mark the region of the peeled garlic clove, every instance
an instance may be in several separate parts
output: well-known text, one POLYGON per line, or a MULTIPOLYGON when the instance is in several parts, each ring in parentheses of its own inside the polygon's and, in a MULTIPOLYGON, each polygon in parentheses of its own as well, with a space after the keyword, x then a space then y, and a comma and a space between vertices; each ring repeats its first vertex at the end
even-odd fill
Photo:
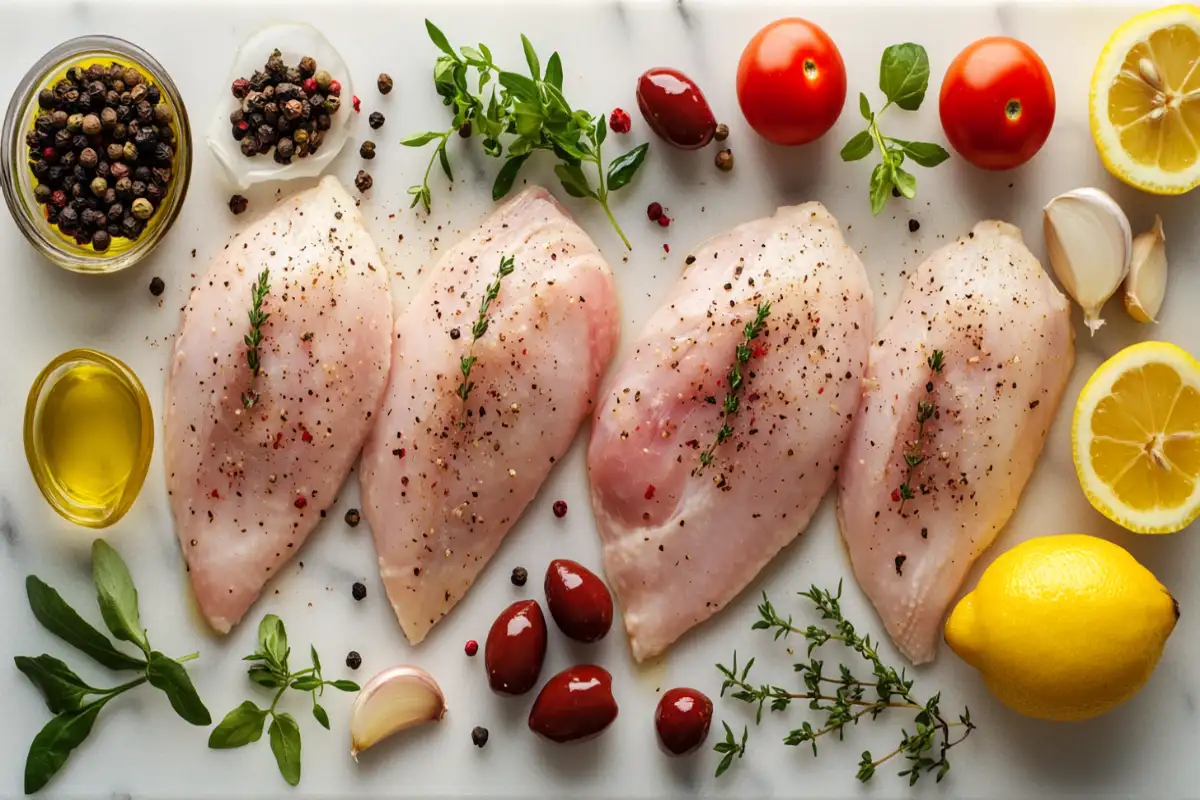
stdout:
POLYGON ((1125 214, 1108 194, 1096 188, 1081 188, 1056 197, 1044 209, 1044 230, 1049 258, 1055 274, 1066 290, 1084 311, 1085 323, 1093 334, 1105 323, 1099 316, 1104 303, 1117 291, 1129 270, 1132 252, 1132 237, 1130 224, 1125 214))
POLYGON ((1157 322, 1157 316, 1164 298, 1167 279, 1167 263, 1165 253, 1165 238, 1160 217, 1156 215, 1153 230, 1137 235, 1133 241, 1130 271, 1125 283, 1124 305, 1127 311, 1138 323, 1157 322))
POLYGON ((440 720, 447 712, 444 697, 436 681, 425 671, 413 666, 396 666, 383 671, 372 678, 360 691, 351 710, 351 754, 356 760, 359 753, 397 732, 427 722, 440 720))

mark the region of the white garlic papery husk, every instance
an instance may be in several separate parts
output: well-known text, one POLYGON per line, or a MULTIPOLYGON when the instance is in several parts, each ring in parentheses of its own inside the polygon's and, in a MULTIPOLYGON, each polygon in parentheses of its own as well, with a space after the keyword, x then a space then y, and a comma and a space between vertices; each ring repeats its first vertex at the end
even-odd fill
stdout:
POLYGON ((1151 230, 1138 235, 1133 241, 1130 270, 1125 282, 1124 305, 1131 317, 1142 323, 1157 322, 1157 317, 1165 296, 1168 270, 1165 249, 1165 239, 1161 220, 1156 214, 1154 226, 1151 230))
POLYGON ((208 146, 236 189, 245 190, 256 184, 272 181, 285 181, 317 177, 338 154, 348 139, 356 114, 352 107, 353 90, 349 70, 339 53, 320 31, 304 23, 283 23, 268 26, 252 34, 239 48, 227 80, 222 88, 222 97, 206 139, 208 146), (256 71, 264 71, 267 60, 275 49, 279 49, 287 66, 296 66, 303 56, 313 57, 319 70, 327 70, 342 86, 339 112, 331 116, 331 125, 318 152, 304 158, 294 157, 289 165, 277 164, 272 153, 247 157, 240 152, 240 143, 232 138, 229 116, 241 103, 231 95, 230 87, 236 78, 248 78, 256 71))
POLYGON ((1065 289, 1083 310, 1086 324, 1092 334, 1104 324, 1100 312, 1105 302, 1119 289, 1129 270, 1132 252, 1132 236, 1130 224, 1124 212, 1108 194, 1097 188, 1081 188, 1055 197, 1044 209, 1044 231, 1049 258, 1054 272, 1065 289))
POLYGON ((352 707, 350 724, 351 742, 351 756, 357 760, 358 754, 384 739, 402 730, 427 722, 440 720, 447 713, 444 696, 436 681, 426 672, 418 667, 403 665, 387 669, 377 674, 361 689, 352 707))

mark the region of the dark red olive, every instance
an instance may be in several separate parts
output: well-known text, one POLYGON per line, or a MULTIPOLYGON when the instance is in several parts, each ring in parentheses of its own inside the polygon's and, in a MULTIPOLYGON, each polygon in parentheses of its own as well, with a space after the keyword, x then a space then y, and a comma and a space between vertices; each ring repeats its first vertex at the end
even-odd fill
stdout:
POLYGON ((636 93, 640 110, 652 130, 659 136, 676 147, 689 150, 701 148, 712 140, 716 129, 716 121, 707 100, 695 82, 678 70, 662 67, 647 70, 639 79, 636 93))
POLYGON ((562 632, 570 638, 582 642, 594 642, 604 637, 610 629, 613 618, 613 601, 607 588, 599 577, 575 561, 558 559, 550 563, 545 577, 544 588, 548 608, 552 617, 562 632))
POLYGON ((655 715, 655 726, 662 747, 670 754, 679 756, 692 752, 702 745, 707 737, 712 719, 713 705, 709 698, 697 690, 689 688, 673 688, 664 693, 658 704, 655 715))
POLYGON ((603 667, 592 665, 576 665, 553 676, 541 690, 534 703, 529 716, 529 726, 531 730, 555 742, 580 741, 597 735, 612 723, 618 715, 618 708, 611 689, 612 677, 603 667))
POLYGON ((496 693, 508 695, 525 694, 536 685, 545 656, 547 645, 547 628, 541 608, 534 599, 514 602, 498 616, 490 629, 485 646, 485 666, 490 687, 496 693))

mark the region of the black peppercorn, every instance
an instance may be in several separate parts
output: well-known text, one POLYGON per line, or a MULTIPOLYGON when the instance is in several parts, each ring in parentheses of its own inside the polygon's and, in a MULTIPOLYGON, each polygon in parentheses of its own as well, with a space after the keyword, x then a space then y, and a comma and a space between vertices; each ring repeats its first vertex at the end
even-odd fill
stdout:
POLYGON ((130 105, 122 103, 116 107, 117 118, 119 122, 128 123, 133 118, 134 114, 133 109, 130 105))
POLYGON ((314 125, 317 131, 323 132, 328 130, 331 128, 332 122, 331 118, 328 114, 320 113, 314 119, 314 125))
POLYGON ((457 340, 461 337, 461 332, 459 328, 455 327, 450 330, 450 338, 453 340, 457 340))
POLYGON ((356 670, 362 665, 362 659, 360 654, 356 651, 350 651, 346 657, 345 662, 347 667, 352 670, 356 670))
POLYGON ((78 214, 70 205, 62 209, 58 215, 58 225, 62 230, 67 231, 74 229, 78 223, 78 214))
POLYGON ((258 151, 257 138, 248 136, 241 141, 240 148, 243 155, 250 157, 257 155, 258 151))
POLYGON ((365 585, 360 582, 355 582, 352 587, 352 595, 355 601, 360 601, 366 597, 367 591, 365 585))
POLYGON ((49 109, 54 107, 57 103, 57 97, 52 89, 44 89, 39 92, 38 98, 39 106, 44 109, 49 109))
POLYGON ((910 219, 908 222, 908 228, 910 232, 914 233, 918 231, 920 227, 919 221, 915 219, 910 219))
POLYGON ((285 137, 279 139, 276 145, 276 154, 277 160, 284 162, 290 161, 295 151, 293 140, 285 137))
POLYGON ((141 102, 145 100, 148 90, 144 84, 134 87, 130 92, 130 99, 136 106, 140 106, 141 102))
POLYGON ((143 197, 145 194, 147 186, 145 182, 134 180, 131 185, 131 191, 134 197, 143 197))
POLYGON ((53 193, 49 186, 45 184, 40 184, 35 187, 34 193, 35 201, 39 204, 45 204, 50 202, 53 193))
POLYGON ((156 105, 160 103, 162 99, 161 90, 156 86, 151 86, 147 92, 146 98, 152 105, 156 105))
POLYGON ((369 124, 372 129, 379 129, 385 124, 385 118, 383 114, 377 111, 371 113, 369 116, 369 124))
POLYGON ((354 182, 356 187, 360 193, 364 193, 371 189, 373 183, 373 179, 367 172, 360 170, 357 174, 354 182))
POLYGON ((73 169, 76 165, 78 156, 75 152, 69 151, 64 153, 60 160, 60 165, 65 169, 73 169))
POLYGON ((128 127, 123 123, 117 123, 113 128, 111 135, 115 143, 121 143, 128 137, 128 127))
POLYGON ((173 158, 174 154, 173 150, 169 145, 160 142, 153 148, 153 157, 155 162, 159 164, 169 164, 173 158))
POLYGON ((487 744, 489 733, 487 729, 481 726, 475 726, 471 733, 472 742, 477 747, 482 748, 487 744))
POLYGON ((359 510, 352 508, 347 511, 345 515, 345 522, 351 527, 356 527, 359 525, 361 518, 359 510))
POLYGON ((117 180, 114 187, 117 194, 122 200, 127 200, 132 198, 132 181, 127 177, 117 180))
POLYGON ((32 164, 32 170, 34 175, 40 179, 46 178, 51 168, 49 163, 43 159, 40 159, 32 164))
POLYGON ((236 215, 239 215, 247 209, 248 205, 248 199, 240 194, 234 194, 230 199, 228 203, 231 212, 236 215))
POLYGON ((528 576, 526 569, 522 567, 517 567, 512 570, 511 577, 511 582, 516 586, 520 587, 526 584, 528 576))
POLYGON ((140 235, 144 227, 142 223, 133 216, 126 216, 123 220, 121 224, 122 233, 126 238, 133 239, 137 239, 140 235))
POLYGON ((386 73, 380 73, 377 80, 377 86, 378 90, 381 94, 386 95, 392 91, 394 84, 393 79, 386 73))
POLYGON ((309 56, 305 56, 300 59, 298 68, 301 78, 307 78, 312 76, 315 74, 317 66, 315 60, 309 56))
POLYGON ((160 277, 153 277, 148 288, 153 296, 161 296, 165 290, 165 283, 160 277))
POLYGON ((376 154, 375 151, 375 143, 369 140, 363 142, 360 147, 360 157, 367 160, 374 159, 376 154))
POLYGON ((151 181, 151 169, 145 166, 137 166, 132 172, 131 177, 135 180, 146 182, 151 181))
POLYGON ((57 131, 54 138, 54 147, 60 151, 64 151, 70 147, 74 138, 72 133, 68 130, 64 128, 57 131))
POLYGON ((156 207, 161 204, 161 203, 165 197, 165 192, 163 188, 155 184, 148 184, 146 190, 146 198, 156 207))
POLYGON ((249 130, 249 126, 244 123, 240 124, 234 124, 231 130, 234 141, 241 142, 244 140, 249 130))
POLYGON ((151 170, 152 180, 155 184, 165 188, 169 183, 171 179, 171 169, 164 167, 156 167, 151 170))
POLYGON ((105 193, 104 197, 100 200, 103 203, 110 206, 116 203, 117 198, 115 189, 110 187, 105 193))

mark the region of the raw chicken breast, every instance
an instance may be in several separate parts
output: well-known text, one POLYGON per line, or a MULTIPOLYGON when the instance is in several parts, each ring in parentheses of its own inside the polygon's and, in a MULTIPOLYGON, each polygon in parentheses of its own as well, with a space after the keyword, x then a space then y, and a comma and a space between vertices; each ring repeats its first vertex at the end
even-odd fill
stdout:
POLYGON ((633 355, 615 374, 597 411, 588 456, 592 502, 602 542, 606 574, 619 599, 634 657, 640 661, 661 653, 690 628, 716 613, 741 591, 775 555, 804 529, 833 479, 860 398, 873 318, 871 291, 861 262, 843 239, 835 219, 818 202, 780 209, 773 217, 744 224, 701 245, 687 260, 686 270, 641 335, 633 355), (771 302, 770 315, 753 348, 731 437, 714 451, 712 464, 700 470, 700 457, 720 430, 727 376, 746 328, 762 301, 771 302))
POLYGON ((1019 230, 1008 223, 989 221, 977 224, 970 235, 935 252, 911 277, 897 310, 871 349, 870 379, 839 476, 839 523, 858 579, 900 651, 916 665, 934 659, 942 620, 976 558, 989 546, 1012 513, 1037 460, 1063 394, 1075 357, 1067 302, 1023 242, 1019 230), (918 441, 918 403, 929 401, 935 410, 918 441), (907 483, 914 497, 906 500, 900 493, 908 470, 905 455, 926 459, 915 465, 907 483), (927 362, 939 350, 944 364, 938 373, 927 362))
POLYGON ((473 233, 442 257, 410 306, 397 320, 391 380, 381 418, 365 445, 362 463, 363 507, 373 530, 384 586, 407 640, 416 645, 461 599, 571 443, 580 424, 593 407, 595 393, 619 335, 613 274, 592 241, 543 188, 530 188, 502 205, 473 233), (514 271, 505 278, 488 312, 490 323, 483 337, 472 345, 472 330, 487 290, 505 256, 514 259, 514 271), (461 358, 475 356, 466 411, 457 391, 462 381, 461 358))
POLYGON ((191 294, 175 346, 168 382, 164 425, 167 482, 178 535, 200 609, 212 628, 224 634, 243 617, 266 583, 301 546, 335 498, 379 409, 390 365, 392 310, 387 273, 353 200, 335 178, 327 177, 317 186, 280 202, 267 216, 254 223, 219 254, 191 294), (264 267, 271 271, 262 310, 270 316, 261 328, 260 373, 254 380, 246 359, 252 289, 264 267), (258 394, 252 408, 246 409, 241 396, 252 391, 258 394))

